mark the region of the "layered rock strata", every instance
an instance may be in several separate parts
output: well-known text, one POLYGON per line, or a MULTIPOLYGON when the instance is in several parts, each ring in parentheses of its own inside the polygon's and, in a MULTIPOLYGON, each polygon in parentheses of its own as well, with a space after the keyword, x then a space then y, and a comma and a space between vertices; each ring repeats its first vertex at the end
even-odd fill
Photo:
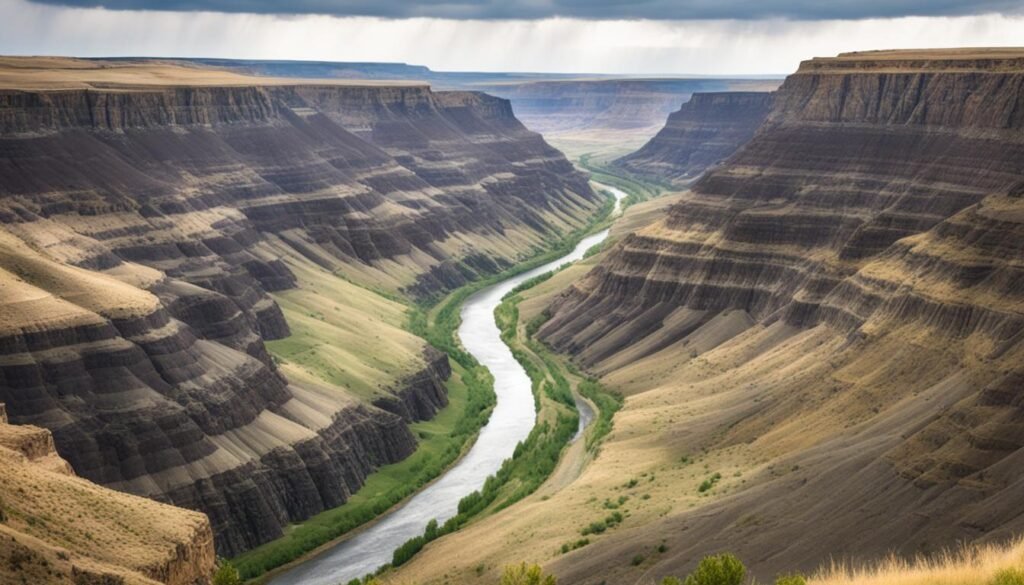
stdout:
POLYGON ((676 184, 683 184, 693 180, 708 168, 721 163, 751 139, 768 114, 771 104, 771 92, 722 92, 718 93, 696 93, 678 110, 670 114, 663 128, 639 150, 614 161, 613 165, 629 172, 676 184))
MULTIPOLYGON (((295 262, 311 264, 325 274, 342 273, 364 284, 426 296, 502 267, 584 222, 601 202, 567 160, 513 118, 508 102, 475 92, 436 93, 419 84, 384 87, 276 83, 230 77, 227 83, 169 65, 155 78, 145 66, 77 65, 67 88, 21 89, 5 75, 0 97, 0 299, 0 394, 13 422, 51 429, 58 450, 81 476, 107 486, 208 513, 220 555, 232 555, 281 535, 284 526, 346 501, 373 468, 405 458, 416 446, 406 422, 429 418, 448 402, 443 381, 451 374, 445 357, 426 350, 414 373, 390 381, 372 401, 340 387, 286 380, 263 342, 289 336, 289 325, 270 294, 296 288, 295 262), (91 66, 97 75, 131 75, 133 85, 88 82, 91 66), (179 78, 186 83, 170 87, 149 80, 179 78)), ((383 355, 376 368, 400 370, 383 355)))
MULTIPOLYGON (((658 435, 664 457, 736 449, 773 464, 737 481, 730 496, 609 539, 555 565, 571 582, 592 577, 657 544, 652 535, 684 533, 645 575, 684 574, 704 554, 725 548, 741 554, 763 578, 792 569, 810 570, 833 556, 863 558, 898 553, 932 552, 961 540, 1000 539, 1024 530, 1015 495, 1024 481, 1020 469, 1024 432, 1019 397, 1024 348, 1024 54, 1020 50, 854 53, 804 62, 774 96, 771 112, 754 138, 725 164, 709 172, 662 220, 623 239, 591 273, 555 301, 540 335, 550 344, 637 395, 625 410, 642 419, 646 411, 681 422, 658 435)), ((630 447, 613 442, 603 450, 613 455, 630 447)))

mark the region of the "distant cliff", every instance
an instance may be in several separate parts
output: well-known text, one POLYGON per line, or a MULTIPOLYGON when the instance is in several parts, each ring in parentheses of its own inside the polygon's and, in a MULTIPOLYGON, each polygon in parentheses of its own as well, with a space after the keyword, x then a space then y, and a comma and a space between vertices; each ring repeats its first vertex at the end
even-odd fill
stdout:
POLYGON ((1019 400, 1024 367, 1024 54, 1020 50, 855 53, 804 62, 774 95, 770 112, 756 136, 725 163, 711 170, 660 221, 622 239, 596 268, 554 302, 540 336, 613 384, 641 393, 625 409, 631 443, 613 440, 601 450, 617 461, 632 461, 631 445, 659 445, 658 462, 701 451, 710 459, 736 449, 765 464, 728 485, 729 497, 688 510, 686 505, 645 527, 651 538, 609 539, 555 562, 559 575, 573 582, 606 574, 607 565, 657 546, 657 536, 684 532, 645 574, 684 574, 702 554, 727 549, 742 555, 764 579, 784 570, 810 570, 838 554, 858 558, 936 550, 963 540, 999 539, 1024 530, 1014 495, 1024 479, 1017 463, 1024 454, 1024 433, 1019 400), (635 434, 665 421, 676 421, 644 443, 635 434))
POLYGON ((749 140, 768 114, 771 104, 771 94, 766 92, 722 92, 718 93, 697 93, 677 111, 670 114, 664 127, 639 150, 614 161, 613 165, 629 172, 671 182, 682 183, 694 179, 708 168, 721 163, 749 140))
MULTIPOLYGON (((79 475, 107 486, 208 513, 219 554, 232 555, 281 535, 284 526, 345 502, 375 467, 403 459, 416 447, 406 423, 432 417, 446 402, 447 359, 414 338, 387 355, 362 356, 353 366, 358 384, 374 388, 372 398, 345 387, 287 379, 266 349, 265 341, 285 338, 292 332, 271 294, 300 288, 302 280, 340 273, 364 286, 427 297, 498 270, 582 224, 602 204, 581 174, 558 152, 515 120, 509 102, 474 92, 435 93, 425 86, 242 84, 147 85, 0 91, 0 285, 7 291, 0 303, 0 394, 14 422, 50 428, 59 451, 79 475)), ((352 307, 363 328, 374 327, 379 307, 352 307)))
POLYGON ((605 79, 557 80, 499 84, 482 86, 489 92, 510 99, 517 115, 527 126, 536 131, 555 134, 567 132, 641 130, 657 128, 663 125, 666 117, 695 95, 711 92, 767 91, 778 86, 778 80, 708 79, 670 79, 605 79))

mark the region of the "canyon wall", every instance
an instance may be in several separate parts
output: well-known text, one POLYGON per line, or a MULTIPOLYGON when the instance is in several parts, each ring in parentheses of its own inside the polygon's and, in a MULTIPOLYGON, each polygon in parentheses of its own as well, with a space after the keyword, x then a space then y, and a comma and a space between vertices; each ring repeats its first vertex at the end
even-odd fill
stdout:
MULTIPOLYGON (((364 302, 365 286, 424 298, 496 271, 584 223, 602 203, 568 161, 515 119, 507 101, 472 92, 435 93, 425 86, 298 85, 210 79, 173 66, 154 76, 145 68, 105 65, 93 74, 131 76, 133 85, 82 82, 91 70, 76 63, 69 87, 30 89, 35 81, 0 89, 0 285, 0 393, 13 423, 38 425, 52 431, 57 449, 80 476, 109 487, 207 513, 219 555, 233 555, 281 535, 284 526, 346 501, 375 467, 405 458, 417 445, 407 423, 431 417, 448 402, 443 382, 450 374, 447 359, 393 324, 380 321, 380 307, 364 302), (265 341, 293 338, 275 295, 325 286, 326 278, 345 283, 346 294, 330 301, 352 328, 374 328, 400 340, 384 350, 371 341, 347 347, 355 377, 341 385, 306 376, 294 381, 267 351, 265 341), (176 75, 186 80, 179 85, 159 85, 176 75)), ((398 317, 402 305, 380 299, 398 317)))
POLYGON ((622 239, 592 271, 554 300, 540 337, 631 396, 602 455, 623 464, 622 474, 658 471, 658 479, 687 486, 669 511, 552 562, 556 572, 573 583, 610 575, 669 535, 667 552, 642 565, 645 577, 686 573, 704 553, 735 551, 765 580, 782 571, 812 569, 831 558, 868 559, 889 553, 932 553, 963 540, 999 540, 1024 531, 1016 495, 1024 484, 1024 420, 1020 395, 1024 365, 1024 52, 1017 50, 952 50, 850 54, 804 62, 773 96, 771 111, 755 137, 724 164, 711 170, 659 221, 622 239), (721 475, 721 487, 696 492, 703 475, 685 471, 696 452, 707 462, 708 475, 727 460, 737 473, 721 475))
POLYGON ((670 114, 663 128, 639 150, 613 161, 613 165, 627 172, 667 182, 681 185, 694 179, 707 169, 724 161, 739 148, 749 141, 766 117, 771 105, 771 94, 767 92, 722 92, 718 93, 696 93, 678 110, 670 114))
POLYGON ((696 94, 709 92, 752 91, 769 91, 779 85, 777 80, 707 79, 577 79, 483 85, 485 91, 510 99, 517 115, 531 129, 548 134, 555 134, 588 130, 655 130, 663 125, 667 116, 696 94))

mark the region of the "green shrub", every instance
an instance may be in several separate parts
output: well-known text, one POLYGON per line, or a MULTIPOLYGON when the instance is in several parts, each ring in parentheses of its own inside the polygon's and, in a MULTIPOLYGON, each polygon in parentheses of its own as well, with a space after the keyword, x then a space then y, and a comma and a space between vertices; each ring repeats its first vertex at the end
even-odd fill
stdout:
POLYGON ((505 567, 501 578, 500 585, 557 585, 557 579, 552 575, 545 575, 539 565, 535 564, 530 564, 522 563, 519 565, 510 565, 505 567))
POLYGON ((238 571, 230 562, 222 560, 218 563, 218 567, 213 577, 212 585, 241 585, 242 581, 238 571))
POLYGON ((1008 568, 998 571, 991 581, 991 585, 1024 585, 1024 570, 1016 568, 1008 568))
POLYGON ((741 585, 747 570, 737 557, 729 553, 722 554, 705 557, 700 563, 695 571, 686 577, 684 585, 741 585))
POLYGON ((806 585, 806 578, 802 575, 798 573, 791 573, 793 574, 779 575, 775 581, 775 585, 806 585))
POLYGON ((661 579, 660 585, 683 585, 683 582, 678 577, 672 576, 668 576, 661 579))
POLYGON ((716 473, 710 476, 703 481, 700 485, 698 489, 699 493, 703 493, 714 487, 714 486, 721 478, 721 474, 716 472, 716 473))
POLYGON ((632 566, 637 566, 641 564, 642 564, 645 559, 644 555, 640 554, 637 554, 632 558, 631 563, 632 566))

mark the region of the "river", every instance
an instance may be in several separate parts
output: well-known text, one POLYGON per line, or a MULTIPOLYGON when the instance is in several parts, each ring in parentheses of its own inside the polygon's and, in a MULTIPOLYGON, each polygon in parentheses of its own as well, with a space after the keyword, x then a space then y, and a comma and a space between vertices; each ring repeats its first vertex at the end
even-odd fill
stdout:
MULTIPOLYGON (((436 518, 439 525, 457 513, 458 502, 465 496, 482 487, 486 478, 497 471, 504 460, 512 456, 515 446, 527 437, 535 422, 534 400, 529 377, 502 340, 494 318, 494 311, 507 293, 524 281, 582 259, 587 250, 607 238, 610 230, 606 229, 585 238, 568 254, 556 260, 483 289, 469 297, 463 304, 458 334, 463 346, 493 374, 497 403, 488 422, 467 454, 440 478, 415 495, 403 505, 385 515, 371 526, 271 579, 269 585, 343 585, 353 578, 361 577, 391 561, 393 551, 408 540, 423 533, 428 521, 436 518)), ((589 403, 576 399, 580 414, 580 425, 576 439, 595 416, 589 403)), ((625 193, 611 186, 598 184, 599 188, 611 192, 615 197, 614 215, 619 214, 625 193)))

